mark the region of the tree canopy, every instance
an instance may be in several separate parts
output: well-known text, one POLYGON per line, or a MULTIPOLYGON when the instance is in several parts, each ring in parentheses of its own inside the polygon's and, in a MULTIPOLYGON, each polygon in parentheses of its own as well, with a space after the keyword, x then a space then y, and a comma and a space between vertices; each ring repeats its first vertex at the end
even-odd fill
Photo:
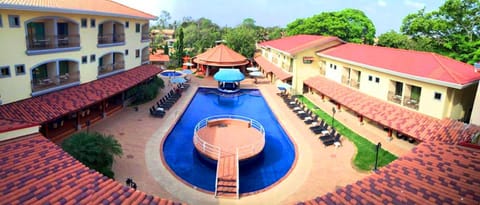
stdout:
POLYGON ((106 136, 96 132, 94 133, 82 132, 73 135, 62 143, 62 148, 68 153, 76 159, 88 167, 97 171, 110 178, 114 178, 114 174, 111 168, 114 160, 114 156, 121 156, 123 153, 121 145, 118 142, 112 135, 106 136))
POLYGON ((480 29, 480 1, 476 0, 448 0, 437 10, 426 13, 424 8, 415 13, 407 15, 403 20, 401 28, 402 33, 409 36, 415 41, 427 41, 431 43, 432 51, 449 56, 458 60, 472 64, 480 59, 480 29))
POLYGON ((287 35, 307 34, 336 36, 348 42, 363 43, 373 44, 376 30, 374 25, 372 22, 362 11, 354 9, 344 9, 344 10, 333 12, 323 12, 317 15, 303 19, 298 19, 288 24, 286 29, 287 35))
POLYGON ((255 29, 252 25, 250 21, 245 21, 241 25, 227 31, 226 32, 223 38, 226 42, 226 45, 235 51, 239 53, 248 58, 252 58, 255 50, 255 44, 258 39, 257 33, 255 29))

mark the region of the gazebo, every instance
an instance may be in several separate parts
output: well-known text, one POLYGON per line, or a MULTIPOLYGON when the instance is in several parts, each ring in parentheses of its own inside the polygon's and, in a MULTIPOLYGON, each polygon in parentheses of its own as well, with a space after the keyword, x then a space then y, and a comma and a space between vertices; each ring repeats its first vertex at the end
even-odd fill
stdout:
POLYGON ((236 92, 240 90, 240 81, 244 80, 245 76, 241 73, 239 69, 224 68, 220 68, 218 72, 214 75, 214 79, 219 82, 218 83, 218 90, 222 92, 231 93, 232 93, 236 92))
POLYGON ((220 44, 210 49, 205 52, 198 55, 194 57, 193 62, 197 64, 197 68, 203 71, 205 74, 207 76, 215 74, 220 68, 237 68, 243 71, 249 62, 247 58, 240 54, 234 51, 225 45, 224 44, 220 44))

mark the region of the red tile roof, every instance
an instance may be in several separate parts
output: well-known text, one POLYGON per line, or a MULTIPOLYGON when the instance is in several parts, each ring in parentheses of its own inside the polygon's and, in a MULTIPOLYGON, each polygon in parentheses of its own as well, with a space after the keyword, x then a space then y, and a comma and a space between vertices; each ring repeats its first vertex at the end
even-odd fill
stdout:
POLYGON ((9 9, 26 10, 30 10, 50 12, 71 13, 84 14, 99 15, 112 16, 127 17, 145 19, 152 20, 157 18, 152 15, 126 6, 117 2, 109 0, 47 0, 0 0, 0 8, 9 9))
POLYGON ((225 45, 221 44, 210 49, 203 53, 196 56, 195 57, 193 61, 196 63, 205 65, 216 66, 220 67, 223 66, 238 66, 245 65, 249 63, 248 59, 242 55, 234 51, 225 45))
POLYGON ((306 49, 325 44, 332 41, 336 41, 343 42, 343 41, 336 37, 329 36, 307 35, 294 35, 296 36, 291 36, 283 38, 270 41, 266 41, 259 44, 259 46, 264 47, 268 47, 276 49, 293 55, 298 52, 302 51, 306 49))
POLYGON ((1 203, 6 204, 63 204, 67 203, 72 204, 117 204, 121 203, 136 204, 179 204, 172 201, 149 195, 140 191, 136 191, 104 176, 97 172, 88 168, 63 151, 62 149, 39 134, 20 138, 0 143, 0 176, 2 179, 0 186, 1 203))
POLYGON ((270 73, 269 72, 273 73, 276 77, 277 78, 282 81, 287 79, 292 78, 293 75, 285 71, 281 68, 268 61, 268 60, 261 56, 258 56, 253 59, 260 65, 260 66, 262 70, 266 73, 270 73))
POLYGON ((449 145, 439 142, 424 142, 414 148, 412 152, 407 154, 388 165, 382 168, 376 173, 352 184, 348 185, 333 192, 299 204, 477 204, 480 200, 480 152, 455 145, 449 145))
POLYGON ((170 61, 169 57, 170 56, 162 53, 156 53, 154 54, 150 54, 149 59, 152 62, 168 62, 170 61))
POLYGON ((362 115, 367 118, 405 134, 422 141, 441 141, 446 143, 455 144, 468 141, 473 133, 480 131, 480 127, 472 125, 466 126, 462 123, 448 119, 440 120, 403 107, 395 104, 384 101, 360 92, 356 90, 340 84, 321 76, 306 79, 303 83, 340 104, 362 115))
POLYGON ((472 65, 466 64, 438 54, 433 53, 399 49, 366 45, 360 44, 348 43, 327 49, 318 53, 318 55, 328 57, 333 57, 338 60, 352 62, 358 64, 366 65, 392 72, 395 74, 407 74, 414 78, 419 77, 424 79, 444 82, 456 85, 461 86, 480 80, 480 73, 475 73, 472 65))
POLYGON ((122 73, 59 91, 3 105, 0 106, 0 133, 14 129, 18 129, 27 125, 37 125, 57 118, 61 116, 93 104, 132 87, 137 84, 161 72, 161 69, 153 65, 143 65, 122 73))

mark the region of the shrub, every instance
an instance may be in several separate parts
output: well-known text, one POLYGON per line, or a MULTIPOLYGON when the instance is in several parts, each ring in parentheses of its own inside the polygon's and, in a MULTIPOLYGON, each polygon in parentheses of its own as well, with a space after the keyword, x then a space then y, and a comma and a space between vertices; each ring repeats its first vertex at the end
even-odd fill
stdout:
POLYGON ((73 135, 62 143, 62 148, 68 153, 76 159, 88 167, 97 171, 110 178, 114 178, 114 174, 111 168, 114 160, 114 156, 120 156, 123 154, 122 147, 115 138, 111 135, 106 136, 97 132, 91 133, 85 132, 81 132, 73 135))

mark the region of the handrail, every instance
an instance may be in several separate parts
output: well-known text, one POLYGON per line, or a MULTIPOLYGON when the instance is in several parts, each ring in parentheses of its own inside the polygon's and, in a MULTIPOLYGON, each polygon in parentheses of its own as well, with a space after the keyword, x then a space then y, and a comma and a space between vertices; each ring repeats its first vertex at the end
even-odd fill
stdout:
POLYGON ((239 172, 239 150, 237 147, 236 152, 236 157, 237 167, 235 168, 237 168, 236 172, 237 170, 236 183, 236 196, 238 200, 239 198, 239 175, 240 177, 239 172))
POLYGON ((217 197, 218 191, 218 174, 219 170, 220 158, 220 153, 222 152, 218 152, 217 158, 218 156, 217 165, 215 183, 215 197, 217 197))
POLYGON ((202 151, 209 153, 213 155, 217 155, 221 148, 217 146, 210 144, 202 139, 198 134, 198 130, 208 125, 208 122, 213 120, 220 119, 235 119, 244 121, 249 122, 251 126, 259 131, 262 135, 261 139, 256 142, 252 144, 242 146, 237 148, 239 151, 238 156, 240 157, 249 155, 258 151, 264 147, 265 141, 265 130, 263 126, 257 121, 253 119, 244 116, 236 115, 215 115, 203 119, 199 121, 195 127, 194 132, 194 144, 198 144, 202 146, 202 151))

